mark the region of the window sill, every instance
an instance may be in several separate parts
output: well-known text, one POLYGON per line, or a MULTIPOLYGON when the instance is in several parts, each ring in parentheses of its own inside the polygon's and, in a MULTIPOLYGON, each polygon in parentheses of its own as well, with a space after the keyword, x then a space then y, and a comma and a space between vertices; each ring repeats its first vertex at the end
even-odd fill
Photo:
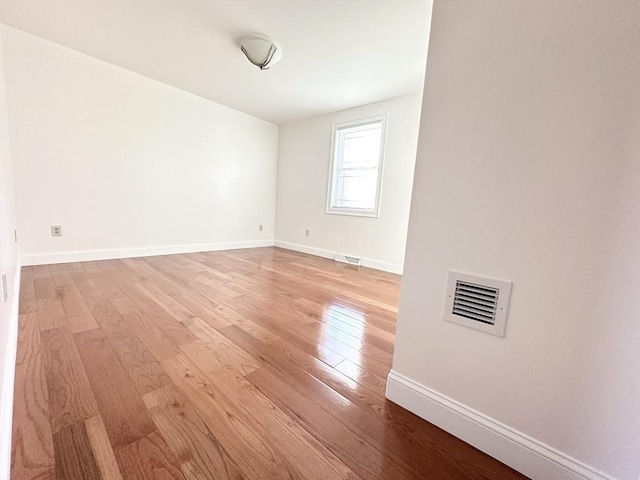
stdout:
POLYGON ((324 212, 330 215, 340 215, 353 216, 373 218, 379 218, 379 212, 370 212, 354 210, 344 209, 329 209, 324 212))

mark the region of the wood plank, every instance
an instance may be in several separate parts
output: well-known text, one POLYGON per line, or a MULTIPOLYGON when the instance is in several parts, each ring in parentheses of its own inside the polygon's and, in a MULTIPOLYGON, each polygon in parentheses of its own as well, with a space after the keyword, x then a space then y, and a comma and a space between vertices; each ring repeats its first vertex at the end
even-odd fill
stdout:
POLYGON ((123 476, 124 480, 186 480, 180 470, 176 459, 170 451, 161 435, 155 430, 144 437, 118 449, 116 454, 123 476))
POLYGON ((276 248, 260 248, 89 262, 23 268, 20 316, 32 320, 21 328, 17 368, 15 414, 12 472, 15 478, 84 477, 120 480, 124 478, 279 478, 450 479, 517 479, 523 476, 385 399, 384 388, 392 357, 400 277, 276 248), (95 399, 93 411, 80 408, 88 391, 95 399), (83 369, 87 379, 78 382, 83 369))
POLYGON ((73 335, 97 401, 98 407, 111 443, 115 449, 136 442, 155 430, 155 426, 135 388, 101 330, 91 330, 73 335))
POLYGON ((149 282, 140 282, 135 284, 136 287, 164 309, 180 322, 183 323, 195 317, 196 315, 171 297, 166 294, 156 286, 149 282))
POLYGON ((210 430, 215 432, 216 438, 233 459, 241 470, 247 473, 248 478, 264 478, 283 479, 292 478, 292 467, 288 465, 274 449, 262 427, 247 420, 237 405, 220 394, 211 383, 205 374, 182 355, 162 361, 162 365, 174 382, 190 400, 199 415, 210 430))
POLYGON ((77 479, 100 480, 100 474, 92 452, 90 442, 83 422, 66 426, 58 432, 54 434, 54 441, 56 464, 56 471, 58 479, 77 479))
POLYGON ((107 292, 110 297, 122 293, 132 301, 134 305, 137 305, 137 309, 143 309, 144 311, 156 313, 161 318, 169 318, 179 323, 179 318, 175 318, 172 313, 166 310, 140 289, 136 287, 136 284, 128 280, 125 276, 121 276, 119 272, 109 271, 105 271, 106 276, 101 275, 97 277, 100 283, 100 288, 107 292))
POLYGON ((239 479, 245 477, 221 444, 216 440, 215 435, 209 430, 185 396, 175 385, 170 385, 145 395, 143 399, 160 431, 167 442, 169 447, 180 463, 181 470, 188 479, 239 479))
POLYGON ((40 329, 45 330, 53 328, 63 328, 67 326, 66 314, 65 313, 61 303, 57 298, 50 298, 48 299, 39 299, 36 303, 36 308, 38 315, 40 329))
POLYGON ((69 426, 79 423, 86 419, 98 414, 97 405, 70 330, 66 327, 50 329, 41 332, 45 368, 48 387, 51 425, 54 435, 69 426))
POLYGON ((248 417, 251 417, 267 431, 274 447, 284 454, 302 478, 312 478, 322 471, 323 480, 356 479, 357 475, 326 447, 291 418, 279 407, 260 392, 240 374, 231 368, 224 368, 210 375, 214 385, 225 395, 241 407, 248 417))
POLYGON ((181 344, 180 348, 184 355, 196 366, 205 373, 210 373, 224 368, 228 364, 218 356, 200 340, 196 340, 182 345, 181 344))
POLYGON ((50 266, 48 265, 37 265, 31 267, 33 274, 33 279, 35 280, 41 278, 51 278, 51 273, 50 266))
POLYGON ((82 287, 82 292, 91 308, 98 308, 103 309, 106 299, 124 319, 132 333, 136 335, 157 360, 163 359, 181 353, 178 347, 179 344, 194 340, 196 338, 187 329, 161 309, 150 311, 138 305, 117 285, 107 276, 102 273, 94 276, 95 282, 84 271, 73 273, 74 280, 82 287))
POLYGON ((221 305, 213 302, 207 297, 192 290, 181 290, 180 293, 169 294, 170 297, 193 313, 197 317, 205 321, 216 329, 223 328, 231 325, 231 322, 217 312, 217 308, 221 305))
POLYGON ((140 331, 140 334, 136 333, 149 349, 153 351, 158 350, 156 359, 161 359, 179 353, 178 345, 192 341, 196 338, 191 332, 162 308, 145 295, 133 284, 127 281, 123 281, 117 284, 109 277, 100 274, 96 279, 97 287, 108 297, 111 304, 124 318, 134 331, 140 331))
POLYGON ((130 379, 140 395, 156 389, 168 384, 170 381, 156 360, 139 339, 128 327, 127 323, 118 313, 104 296, 100 301, 96 300, 92 302, 92 310, 96 319, 114 351, 127 372, 130 379))
POLYGON ((373 345, 380 349, 389 353, 393 353, 393 347, 394 335, 387 331, 381 329, 368 322, 363 314, 359 319, 352 316, 345 315, 344 313, 329 306, 322 306, 305 298, 300 298, 295 301, 304 306, 308 315, 320 322, 328 325, 333 329, 343 332, 361 341, 365 344, 373 345))
POLYGON ((316 435, 324 445, 354 471, 363 478, 372 479, 382 478, 387 479, 404 479, 421 478, 387 458, 327 412, 316 405, 294 389, 262 369, 249 375, 249 380, 266 396, 276 402, 305 427, 316 435))
POLYGON ((336 327, 341 323, 332 319, 330 321, 322 322, 315 322, 304 327, 315 336, 321 335, 325 337, 330 337, 362 353, 367 356, 375 359, 387 365, 391 364, 393 356, 392 352, 379 348, 370 341, 364 341, 365 331, 364 327, 359 334, 352 335, 336 327))
MULTIPOLYGON (((280 385, 279 381, 286 381, 291 377, 295 380, 304 384, 308 387, 313 385, 314 380, 300 367, 291 363, 286 355, 282 354, 280 350, 258 341, 237 327, 231 327, 222 331, 223 333, 243 348, 264 361, 265 368, 260 369, 261 372, 267 370, 277 376, 287 380, 277 380, 273 378, 269 379, 278 385, 277 390, 284 392, 293 387, 280 385), (305 382, 305 378, 311 383, 305 382)), ((353 448, 336 442, 331 450, 359 475, 369 478, 376 473, 367 469, 368 460, 363 463, 356 457, 342 457, 339 451, 345 448, 353 448)), ((325 425, 331 425, 334 421, 344 425, 344 418, 336 419, 328 419, 327 415, 333 415, 333 411, 309 413, 308 426, 316 434, 321 434, 323 430, 318 430, 320 424, 325 425)), ((346 408, 352 411, 355 407, 346 399, 334 393, 335 405, 333 409, 342 410, 346 408)), ((366 447, 361 447, 358 451, 366 452, 367 457, 384 456, 382 450, 375 454, 375 449, 372 445, 377 443, 378 438, 369 439, 370 443, 366 447)), ((355 435, 358 441, 362 441, 362 432, 358 426, 358 422, 346 423, 351 426, 351 433, 359 432, 355 435)), ((411 467, 407 466, 396 465, 395 468, 409 478, 421 478, 412 476, 411 467)), ((301 413, 293 410, 290 404, 279 404, 289 413, 300 417, 301 413)), ((258 384, 252 380, 257 375, 249 374, 246 378, 257 386, 266 394, 262 384, 258 384)), ((317 386, 315 393, 312 388, 307 388, 306 392, 313 392, 312 397, 314 397, 323 390, 317 386)), ((366 418, 364 414, 360 420, 370 422, 376 418, 366 418)), ((306 407, 318 409, 317 405, 312 407, 310 403, 305 403, 306 407)), ((277 399, 272 395, 268 397, 276 403, 277 399)), ((323 443, 326 443, 334 436, 330 435, 323 443)), ((372 462, 371 467, 375 466, 377 462, 372 462)), ((383 433, 378 439, 384 439, 383 433)), ((344 439, 345 442, 356 440, 344 439)))
POLYGON ((53 439, 49 418, 49 401, 37 317, 34 313, 19 315, 18 332, 18 342, 15 377, 12 434, 12 449, 11 478, 23 480, 55 478, 55 465, 53 439))
POLYGON ((184 323, 208 348, 214 356, 220 359, 222 363, 233 367, 240 372, 245 375, 260 367, 260 364, 253 358, 241 349, 237 348, 234 344, 210 326, 198 318, 194 318, 184 323))
POLYGON ((136 334, 132 332, 124 318, 115 309, 105 295, 112 292, 99 279, 95 284, 100 289, 105 288, 104 295, 96 291, 87 297, 88 304, 93 316, 96 320, 130 377, 139 394, 143 394, 168 384, 169 380, 154 357, 147 349, 144 344, 136 334))
MULTIPOLYGON (((387 452, 392 458, 406 469, 411 471, 416 465, 428 470, 433 478, 449 478, 449 472, 458 470, 458 464, 463 464, 465 457, 457 453, 465 444, 447 434, 441 436, 443 432, 436 428, 427 435, 420 435, 414 427, 415 419, 408 423, 397 417, 392 420, 377 411, 380 405, 394 405, 370 391, 359 387, 355 382, 347 386, 346 398, 313 376, 314 371, 313 363, 291 363, 289 357, 277 348, 272 348, 252 338, 236 328, 229 328, 222 332, 227 335, 238 345, 264 361, 267 370, 295 388, 318 404, 382 453, 387 452), (440 444, 435 444, 431 438, 435 432, 439 437, 440 444), (424 444, 430 445, 428 449, 417 455, 424 444), (455 457, 455 462, 448 461, 447 457, 455 457), (411 454, 404 455, 409 447, 411 454), (445 469, 439 473, 439 468, 445 469)), ((472 465, 466 464, 461 472, 456 473, 456 478, 467 478, 463 469, 470 469, 473 473, 470 478, 492 478, 494 474, 489 465, 479 461, 472 465)), ((339 374, 324 365, 328 375, 335 379, 339 374)), ((252 375, 246 377, 251 381, 252 375)), ((324 364, 316 361, 316 365, 324 364)))
POLYGON ((396 406, 384 398, 384 389, 371 390, 360 385, 321 362, 287 352, 285 345, 274 348, 262 344, 234 327, 220 331, 246 351, 265 362, 271 372, 290 384, 294 384, 315 401, 323 400, 328 390, 332 401, 326 404, 326 411, 335 415, 353 402, 347 409, 345 416, 340 416, 339 420, 382 451, 389 449, 395 459, 410 469, 416 464, 429 471, 434 478, 450 478, 447 473, 436 476, 438 465, 446 471, 456 471, 459 465, 464 465, 463 469, 456 474, 456 478, 468 478, 464 472, 468 470, 472 473, 470 478, 495 478, 497 474, 492 466, 492 462, 483 457, 472 463, 467 460, 466 451, 469 446, 434 427, 429 431, 421 431, 415 428, 416 417, 396 406), (429 445, 428 449, 418 456, 416 451, 421 449, 423 445, 429 445), (405 458, 401 455, 409 448, 412 453, 405 458), (453 457, 453 463, 445 459, 453 457), (398 433, 401 438, 396 442, 398 433), (439 441, 433 440, 434 435, 439 441))
POLYGON ((89 275, 84 269, 80 268, 74 268, 70 266, 72 265, 67 265, 68 270, 80 292, 81 292, 85 301, 93 295, 97 294, 101 294, 101 292, 95 283, 89 275))
POLYGON ((33 279, 33 273, 30 267, 22 267, 21 272, 21 279, 19 305, 19 314, 33 313, 37 311, 36 304, 35 289, 33 279))
POLYGON ((374 390, 383 390, 386 386, 386 379, 374 373, 347 359, 334 367, 337 371, 342 373, 353 380, 374 390))
POLYGON ((221 282, 220 278, 213 276, 209 274, 210 269, 207 269, 207 272, 202 275, 197 276, 199 282, 208 287, 207 291, 210 291, 213 296, 223 295, 226 298, 234 298, 243 295, 232 288, 230 288, 221 282))
POLYGON ((163 268, 161 272, 157 277, 171 279, 174 283, 175 287, 167 286, 165 281, 154 280, 157 286, 167 293, 172 298, 184 306, 196 315, 217 329, 232 325, 219 311, 222 305, 195 288, 191 284, 193 280, 192 276, 178 271, 174 268, 163 268))
POLYGON ((102 480, 122 480, 122 478, 113 449, 110 442, 103 422, 101 416, 96 416, 85 420, 84 424, 93 455, 101 476, 102 480))
POLYGON ((140 395, 147 393, 170 383, 170 379, 166 375, 158 362, 149 352, 136 335, 127 330, 126 324, 121 317, 116 323, 103 327, 103 330, 111 346, 125 368, 133 384, 140 395))
POLYGON ((33 267, 31 266, 22 266, 21 269, 21 280, 24 281, 33 283, 33 267))
POLYGON ((279 369, 262 369, 259 374, 247 377, 249 381, 254 381, 256 376, 261 377, 260 384, 265 388, 266 383, 277 389, 283 388, 279 382, 284 382, 315 403, 318 408, 322 408, 376 449, 382 454, 391 458, 417 478, 421 478, 421 472, 426 470, 430 471, 430 478, 447 480, 455 471, 455 478, 483 478, 485 472, 478 468, 479 475, 467 475, 464 470, 456 472, 457 464, 448 459, 447 451, 436 449, 423 449, 421 444, 391 423, 356 405, 312 376, 279 362, 279 369))
POLYGON ((124 314, 123 317, 131 331, 138 336, 157 361, 172 357, 181 353, 179 345, 194 340, 195 336, 184 327, 191 338, 189 339, 181 331, 176 335, 172 334, 176 332, 173 325, 164 323, 157 322, 158 317, 154 314, 142 311, 124 314), (176 341, 176 337, 180 337, 180 342, 176 341))
MULTIPOLYGON (((84 300, 79 290, 75 285, 69 286, 56 287, 56 295, 60 300, 64 309, 65 313, 67 317, 85 315, 90 313, 89 309, 84 300)), ((71 278, 70 274, 66 273, 71 278)))
MULTIPOLYGON (((319 280, 312 276, 306 275, 304 283, 299 281, 300 274, 296 272, 292 273, 284 271, 280 265, 272 268, 261 264, 261 269, 270 270, 282 287, 291 293, 295 293, 297 297, 305 297, 322 305, 330 305, 335 309, 342 308, 347 315, 354 311, 357 316, 365 314, 368 322, 373 322, 382 328, 393 332, 396 312, 380 308, 371 303, 366 301, 367 295, 372 299, 381 296, 375 292, 363 290, 356 298, 351 294, 351 290, 347 288, 336 287, 333 281, 319 280)), ((264 285, 258 283, 259 291, 278 302, 278 296, 264 289, 264 285)), ((255 277, 265 279, 271 279, 262 272, 258 272, 255 277)), ((296 310, 296 306, 288 305, 296 310)))
POLYGON ((111 277, 107 275, 106 271, 101 270, 91 276, 96 289, 93 293, 94 296, 97 295, 101 298, 108 299, 108 302, 121 314, 129 313, 139 311, 140 307, 124 292, 122 286, 113 281, 111 277))
POLYGON ((52 278, 56 287, 75 287, 75 283, 68 270, 66 264, 58 264, 56 265, 51 265, 49 266, 52 278))
POLYGON ((77 333, 98 328, 99 327, 95 319, 92 314, 85 314, 87 315, 82 315, 70 317, 66 317, 66 321, 72 333, 77 333))
POLYGON ((34 279, 34 285, 36 298, 37 300, 46 299, 51 299, 56 298, 56 294, 55 285, 52 278, 48 277, 39 277, 34 279))
MULTIPOLYGON (((345 357, 321 343, 300 333, 300 327, 297 325, 294 326, 280 321, 278 317, 265 314, 258 306, 250 306, 244 302, 243 298, 239 296, 238 301, 233 307, 236 311, 251 319, 251 321, 275 333, 282 338, 286 338, 288 342, 331 366, 339 364, 345 357)), ((348 353, 353 356, 353 352, 349 350, 348 353)))

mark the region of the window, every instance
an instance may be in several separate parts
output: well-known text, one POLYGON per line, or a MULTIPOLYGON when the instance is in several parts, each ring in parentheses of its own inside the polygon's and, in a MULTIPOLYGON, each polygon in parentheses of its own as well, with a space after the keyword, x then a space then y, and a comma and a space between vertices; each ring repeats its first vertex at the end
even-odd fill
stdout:
POLYGON ((328 190, 327 213, 378 217, 384 144, 386 116, 380 116, 333 126, 333 138, 331 168, 328 190))

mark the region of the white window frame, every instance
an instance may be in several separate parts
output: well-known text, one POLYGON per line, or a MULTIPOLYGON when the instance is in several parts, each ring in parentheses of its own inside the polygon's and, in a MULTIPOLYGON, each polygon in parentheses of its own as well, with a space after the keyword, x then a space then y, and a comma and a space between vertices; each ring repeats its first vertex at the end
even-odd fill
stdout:
POLYGON ((378 218, 380 213, 380 203, 382 184, 387 128, 386 129, 387 117, 386 113, 374 116, 347 122, 332 125, 332 134, 328 181, 326 204, 326 213, 331 214, 370 217, 378 218), (343 208, 331 206, 331 200, 336 169, 336 143, 338 130, 366 125, 374 123, 381 123, 381 135, 380 156, 378 166, 375 201, 374 209, 343 208))

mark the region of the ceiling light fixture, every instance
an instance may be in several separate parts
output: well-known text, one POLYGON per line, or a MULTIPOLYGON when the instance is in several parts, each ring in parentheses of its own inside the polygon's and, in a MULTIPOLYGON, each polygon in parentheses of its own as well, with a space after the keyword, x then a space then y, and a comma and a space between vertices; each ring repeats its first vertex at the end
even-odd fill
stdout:
POLYGON ((250 62, 262 70, 267 70, 281 59, 282 55, 282 50, 279 44, 274 40, 268 37, 260 35, 251 35, 240 38, 240 48, 250 62))

